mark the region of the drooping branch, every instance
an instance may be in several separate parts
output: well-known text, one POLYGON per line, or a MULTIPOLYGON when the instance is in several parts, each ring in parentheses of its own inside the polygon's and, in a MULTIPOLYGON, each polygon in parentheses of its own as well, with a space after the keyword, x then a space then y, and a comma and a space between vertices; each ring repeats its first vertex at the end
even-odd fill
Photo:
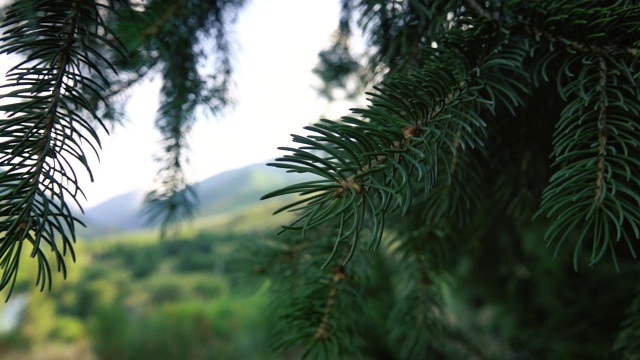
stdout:
POLYGON ((155 160, 159 163, 160 168, 157 173, 154 189, 146 195, 144 212, 148 224, 160 225, 162 237, 170 227, 178 225, 180 221, 192 218, 198 206, 196 193, 186 174, 189 161, 188 136, 198 116, 202 114, 216 115, 232 102, 230 96, 232 69, 228 26, 235 18, 234 12, 243 5, 243 1, 232 2, 220 1, 198 3, 188 2, 178 7, 173 5, 161 12, 160 24, 152 26, 149 36, 153 38, 162 66, 161 72, 163 80, 161 91, 161 105, 157 115, 155 124, 161 135, 160 150, 155 160), (213 48, 213 52, 203 52, 202 47, 213 48), (212 74, 205 74, 203 69, 212 68, 212 74))
POLYGON ((42 289, 51 284, 52 277, 47 248, 51 250, 59 272, 66 276, 65 257, 69 252, 74 259, 75 224, 82 224, 67 202, 72 201, 82 210, 78 197, 85 195, 80 188, 74 167, 79 164, 92 177, 85 151, 88 145, 96 154, 100 143, 94 124, 105 127, 95 111, 95 101, 90 101, 106 88, 99 68, 112 66, 100 53, 102 46, 118 52, 122 51, 118 42, 105 36, 113 34, 106 27, 98 6, 111 11, 110 7, 92 2, 77 1, 59 2, 32 0, 9 5, 3 25, 4 33, 0 41, 0 53, 24 55, 25 59, 8 71, 4 96, 7 101, 0 109, 7 117, 0 122, 0 131, 4 136, 0 145, 0 256, 0 267, 3 271, 0 288, 11 287, 15 282, 23 244, 31 244, 31 257, 37 258, 39 272, 37 282, 42 289))
MULTIPOLYGON (((291 186, 268 194, 264 198, 295 193, 306 197, 276 211, 301 211, 302 215, 285 229, 307 230, 333 219, 339 220, 338 242, 348 239, 356 244, 366 221, 372 225, 371 244, 376 248, 382 236, 385 215, 397 210, 405 214, 413 201, 412 176, 425 180, 428 191, 436 180, 437 164, 445 157, 453 156, 441 170, 450 171, 457 152, 482 143, 484 121, 475 113, 469 111, 469 104, 493 104, 488 101, 475 103, 477 99, 486 96, 503 99, 508 107, 518 105, 520 87, 498 75, 502 67, 518 75, 523 55, 507 52, 503 59, 500 53, 489 48, 475 49, 469 32, 452 32, 451 39, 443 40, 441 48, 425 50, 423 68, 415 69, 410 75, 391 79, 378 88, 378 93, 372 94, 370 108, 352 110, 362 118, 343 117, 341 122, 325 120, 305 128, 314 134, 306 136, 293 135, 293 141, 303 145, 297 149, 280 148, 291 152, 270 165, 286 169, 291 172, 309 172, 320 176, 324 179, 291 186), (419 78, 419 85, 413 82, 419 78)), ((496 36, 491 23, 478 20, 479 33, 491 38, 496 36)), ((502 40, 493 38, 500 45, 502 40)))

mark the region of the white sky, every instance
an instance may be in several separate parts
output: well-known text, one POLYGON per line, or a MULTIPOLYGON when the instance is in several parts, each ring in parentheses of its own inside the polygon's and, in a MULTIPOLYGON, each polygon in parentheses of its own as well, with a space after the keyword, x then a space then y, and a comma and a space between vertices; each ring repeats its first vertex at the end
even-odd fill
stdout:
MULTIPOLYGON (((198 181, 221 172, 251 164, 265 162, 281 155, 277 147, 290 145, 290 133, 302 133, 302 127, 323 117, 336 118, 347 113, 351 104, 329 103, 318 97, 312 85, 320 82, 310 71, 317 62, 317 53, 329 44, 332 32, 336 29, 339 18, 339 0, 251 0, 239 16, 235 34, 236 54, 234 62, 237 106, 219 119, 202 119, 195 126, 191 135, 191 167, 189 175, 192 180, 198 181)), ((156 80, 139 87, 128 102, 126 126, 118 128, 108 137, 102 137, 101 161, 91 163, 95 181, 83 180, 81 186, 89 200, 83 204, 87 209, 113 196, 136 189, 150 189, 157 169, 152 159, 158 148, 157 141, 159 137, 153 126, 160 82, 156 80)), ((0 57, 0 72, 3 77, 11 63, 0 57)))

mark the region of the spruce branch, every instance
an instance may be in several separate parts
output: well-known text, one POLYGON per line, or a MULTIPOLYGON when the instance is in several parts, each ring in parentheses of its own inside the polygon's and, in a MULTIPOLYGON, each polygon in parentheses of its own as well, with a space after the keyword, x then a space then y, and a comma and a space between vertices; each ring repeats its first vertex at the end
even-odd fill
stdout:
MULTIPOLYGON (((516 17, 508 16, 503 18, 497 13, 492 13, 474 0, 464 0, 464 3, 481 17, 499 22, 504 26, 515 28, 521 26, 525 29, 525 33, 532 36, 538 41, 544 39, 553 44, 563 44, 573 51, 592 54, 592 55, 605 54, 613 55, 617 54, 638 55, 638 45, 622 45, 610 40, 608 44, 573 39, 553 32, 563 28, 566 23, 566 17, 572 18, 572 25, 582 23, 585 27, 584 31, 574 31, 574 35, 585 34, 592 34, 591 39, 603 38, 606 28, 610 33, 613 27, 629 26, 640 19, 640 7, 636 6, 589 7, 583 8, 577 7, 574 1, 559 1, 535 3, 524 11, 520 11, 516 17), (533 24, 539 11, 543 20, 541 25, 533 24), (531 19, 522 15, 528 11, 534 14, 531 19), (571 15, 567 15, 567 8, 570 8, 571 15)), ((635 29, 629 28, 623 30, 632 31, 635 29)), ((584 4, 592 5, 589 1, 584 4)), ((635 23, 636 31, 639 27, 635 23)))
POLYGON ((161 105, 157 115, 155 124, 161 135, 160 151, 155 160, 160 164, 153 190, 146 195, 143 213, 148 224, 160 224, 161 236, 165 236, 169 228, 176 227, 183 220, 192 218, 198 207, 197 195, 185 172, 189 164, 188 136, 198 115, 205 114, 216 115, 233 102, 229 95, 232 84, 231 47, 228 37, 228 23, 235 21, 235 13, 245 1, 215 1, 199 3, 194 2, 172 3, 167 7, 157 6, 149 10, 144 40, 148 41, 148 47, 158 54, 158 63, 162 64, 161 72, 164 81, 161 90, 161 105), (217 55, 206 54, 202 49, 210 39, 217 55), (213 68, 213 74, 205 74, 203 68, 213 68))
POLYGON ((520 19, 519 23, 524 26, 525 32, 533 36, 536 41, 544 39, 551 45, 558 45, 565 46, 569 51, 589 54, 595 56, 603 55, 612 56, 638 56, 638 42, 628 42, 634 38, 627 35, 640 29, 638 22, 640 18, 640 7, 636 4, 627 4, 623 6, 612 5, 607 7, 597 6, 591 2, 585 1, 579 5, 572 1, 554 1, 545 3, 535 4, 531 9, 532 14, 530 19, 520 19))
POLYGON ((481 16, 485 18, 492 20, 496 18, 487 10, 474 0, 465 0, 464 2, 472 9, 476 12, 481 16))
POLYGON ((594 197, 594 201, 597 205, 598 209, 602 208, 606 190, 606 170, 607 136, 606 104, 607 66, 605 61, 602 57, 598 57, 597 60, 600 73, 600 77, 598 85, 599 96, 598 109, 598 119, 597 123, 598 127, 598 160, 596 178, 596 187, 594 197))
POLYGON ((0 112, 7 115, 0 123, 3 138, 0 144, 0 234, 0 268, 4 271, 0 283, 0 290, 14 285, 24 244, 30 244, 32 258, 37 258, 39 271, 36 283, 42 290, 52 282, 51 257, 44 251, 51 250, 59 272, 66 276, 65 256, 69 254, 74 261, 75 225, 82 224, 68 203, 70 198, 81 211, 78 197, 83 196, 74 168, 80 166, 93 178, 84 149, 87 144, 96 154, 100 144, 99 136, 93 126, 95 122, 105 129, 88 97, 99 94, 105 87, 99 64, 111 66, 107 59, 100 54, 99 46, 123 51, 116 39, 109 39, 102 34, 112 34, 105 24, 100 9, 113 10, 109 6, 90 1, 54 1, 32 0, 12 3, 8 8, 2 27, 5 31, 0 39, 0 54, 13 54, 24 55, 25 59, 8 71, 8 83, 2 87, 9 91, 2 96, 9 102, 0 106, 0 112), (97 75, 98 81, 91 77, 92 73, 97 75))
POLYGON ((637 56, 639 51, 637 47, 631 47, 611 45, 607 45, 589 44, 581 42, 562 36, 555 35, 547 31, 543 31, 536 28, 526 30, 533 34, 535 38, 539 40, 543 38, 551 44, 564 44, 567 48, 577 52, 595 55, 604 54, 614 55, 619 54, 625 54, 635 56, 637 56))
POLYGON ((335 302, 337 301, 338 289, 340 284, 348 279, 348 277, 343 266, 338 266, 332 270, 332 284, 326 299, 326 301, 320 322, 317 329, 314 334, 313 338, 317 341, 325 341, 332 335, 330 335, 332 327, 330 319, 335 308, 335 302))
MULTIPOLYGON (((384 332, 401 358, 424 358, 425 345, 435 344, 434 357, 453 358, 502 358, 537 352, 537 346, 528 344, 527 334, 514 336, 512 342, 481 335, 475 324, 451 324, 436 303, 442 290, 431 287, 446 270, 431 271, 421 255, 434 255, 437 250, 409 246, 431 242, 424 232, 446 239, 446 248, 462 260, 449 268, 463 281, 481 278, 457 273, 470 257, 478 264, 467 272, 486 268, 486 259, 502 264, 491 275, 519 277, 505 295, 503 284, 496 280, 499 296, 522 299, 535 281, 546 284, 546 273, 533 275, 530 256, 537 256, 538 222, 531 223, 533 213, 549 215, 545 240, 559 249, 571 242, 575 267, 586 251, 589 265, 593 265, 609 252, 616 259, 619 243, 624 241, 633 257, 640 231, 640 166, 638 144, 640 105, 638 78, 638 4, 622 0, 606 7, 586 0, 525 2, 430 1, 428 5, 417 2, 354 2, 346 0, 342 4, 358 4, 368 17, 363 27, 375 27, 373 39, 380 62, 392 69, 370 95, 370 105, 336 121, 324 120, 305 128, 310 135, 292 135, 298 148, 280 148, 288 153, 270 165, 292 172, 318 175, 318 179, 288 186, 264 197, 297 194, 300 198, 278 210, 295 212, 299 218, 282 230, 303 237, 308 244, 319 242, 312 229, 335 229, 333 251, 324 267, 334 264, 340 248, 360 249, 368 236, 370 248, 394 249, 380 255, 390 262, 398 261, 398 271, 387 271, 393 285, 395 310, 388 320, 391 332, 384 332), (495 36, 482 36, 490 22, 495 36), (398 236, 390 245, 383 231, 398 236)), ((337 285, 314 293, 313 327, 304 336, 331 340, 325 315, 336 310, 337 285)), ((514 306, 518 313, 522 305, 484 297, 484 278, 480 305, 470 305, 471 311, 503 305, 514 306)), ((311 311, 290 311, 289 324, 304 320, 311 311)), ((530 302, 547 310, 554 305, 536 295, 530 302)), ((516 326, 532 320, 527 316, 513 315, 516 326)), ((620 268, 634 266, 625 257, 620 268)), ((371 265, 368 274, 379 270, 371 265)), ((305 249, 305 256, 317 256, 305 249)), ((349 262, 350 275, 355 263, 349 262)), ((629 337, 635 327, 624 334, 629 337)))
POLYGON ((143 39, 144 41, 151 37, 157 37, 161 33, 161 29, 172 26, 171 22, 177 14, 178 11, 182 5, 180 2, 174 2, 168 6, 159 14, 154 14, 154 20, 142 31, 143 39))
POLYGON ((559 120, 554 138, 554 165, 558 171, 551 177, 549 186, 544 191, 541 207, 536 216, 545 213, 554 220, 546 234, 547 242, 556 242, 556 255, 567 239, 574 239, 574 267, 578 268, 579 256, 586 244, 591 243, 589 266, 593 265, 609 252, 618 268, 615 244, 624 240, 631 255, 636 256, 634 241, 640 240, 640 200, 633 189, 640 187, 640 174, 638 170, 637 134, 640 127, 638 123, 638 79, 633 69, 638 59, 637 39, 628 35, 639 29, 640 7, 634 4, 621 7, 590 7, 582 9, 569 2, 559 2, 548 9, 541 8, 535 9, 545 16, 538 24, 526 23, 525 28, 538 44, 541 54, 534 62, 546 82, 555 77, 560 96, 567 102, 559 120), (573 20, 569 24, 566 20, 567 16, 573 20), (556 69, 550 74, 549 68, 556 69), (571 34, 567 29, 573 27, 571 34))
MULTIPOLYGON (((617 268, 616 244, 624 240, 632 256, 636 256, 634 241, 640 240, 640 202, 634 189, 640 188, 640 164, 638 160, 637 137, 640 125, 635 118, 640 114, 640 106, 637 101, 638 80, 625 76, 623 72, 609 70, 606 57, 583 54, 581 58, 583 66, 573 69, 579 75, 567 76, 570 80, 561 89, 561 95, 569 101, 562 113, 554 138, 554 166, 557 170, 543 194, 543 200, 538 215, 545 213, 555 220, 546 233, 546 241, 556 243, 556 254, 567 239, 574 239, 574 267, 578 269, 580 254, 590 241, 589 266, 594 265, 609 251, 617 268)), ((571 62, 565 62, 559 71, 571 74, 567 68, 571 62)))
POLYGON ((636 360, 640 355, 640 342, 638 342, 638 334, 640 331, 640 286, 635 291, 635 297, 632 302, 632 303, 627 311, 628 317, 623 323, 623 328, 618 335, 613 350, 620 351, 622 356, 621 359, 626 360, 636 360))
POLYGON ((300 346, 301 358, 327 357, 332 358, 344 354, 354 347, 352 340, 356 329, 354 322, 360 312, 353 307, 362 299, 357 299, 358 293, 353 272, 357 271, 357 261, 351 262, 348 270, 340 264, 350 252, 350 245, 345 242, 340 244, 337 257, 330 265, 329 270, 319 270, 320 266, 324 260, 324 252, 333 245, 332 236, 336 230, 328 227, 314 230, 308 235, 313 241, 291 233, 257 244, 257 253, 267 255, 257 257, 254 251, 247 268, 250 272, 257 268, 269 278, 276 325, 272 333, 273 338, 272 347, 275 352, 294 347, 300 346))
MULTIPOLYGON (((399 76, 376 88, 379 93, 370 93, 372 105, 367 109, 352 110, 363 118, 343 117, 342 122, 325 120, 305 128, 315 134, 304 136, 294 135, 292 140, 302 145, 299 149, 281 148, 292 153, 278 159, 270 165, 292 172, 310 172, 324 179, 290 186, 267 194, 263 198, 295 193, 300 194, 303 198, 276 211, 301 211, 302 215, 284 230, 299 230, 303 233, 332 219, 341 219, 336 244, 349 238, 354 252, 365 223, 370 222, 372 230, 370 245, 375 248, 380 243, 386 214, 398 211, 405 215, 413 200, 413 177, 427 181, 426 192, 432 187, 439 159, 450 156, 450 165, 458 152, 482 144, 484 121, 473 111, 469 111, 469 104, 495 104, 495 101, 475 101, 484 96, 502 100, 507 107, 516 106, 519 101, 518 92, 524 89, 515 79, 505 80, 496 76, 499 68, 507 68, 517 74, 524 54, 517 51, 500 53, 494 49, 510 46, 497 39, 491 24, 480 21, 478 33, 451 31, 442 42, 443 48, 425 50, 424 66, 406 77, 399 76), (488 42, 496 41, 496 48, 476 49, 477 40, 476 35, 488 42)), ((449 178, 451 168, 445 166, 449 178)))
POLYGON ((415 325, 420 328, 426 321, 428 314, 427 305, 428 307, 429 302, 427 298, 428 287, 433 284, 427 268, 427 264, 425 264, 425 254, 420 250, 415 242, 411 242, 411 249, 412 255, 417 266, 418 285, 417 290, 418 294, 418 305, 415 309, 416 314, 415 317, 415 325))

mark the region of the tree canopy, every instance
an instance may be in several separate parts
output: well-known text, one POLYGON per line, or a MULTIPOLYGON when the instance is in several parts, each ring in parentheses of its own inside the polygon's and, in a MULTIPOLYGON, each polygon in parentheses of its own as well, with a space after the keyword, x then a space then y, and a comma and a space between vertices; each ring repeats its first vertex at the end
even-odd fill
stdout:
MULTIPOLYGON (((269 164, 292 173, 316 176, 269 193, 264 198, 295 194, 295 200, 280 209, 298 215, 273 241, 254 244, 253 252, 239 255, 238 264, 249 277, 269 279, 280 324, 274 331, 274 348, 284 351, 303 345, 302 355, 325 358, 356 355, 383 358, 577 358, 638 357, 639 304, 636 251, 640 237, 640 5, 635 1, 543 1, 499 0, 416 1, 342 0, 342 14, 334 45, 322 52, 316 72, 326 83, 320 92, 331 98, 339 87, 351 95, 367 89, 368 105, 336 120, 322 119, 292 138, 300 146, 281 148, 286 154, 269 164), (356 27, 362 30, 369 46, 366 54, 353 54, 349 41, 356 27)), ((90 171, 84 152, 87 144, 96 152, 100 139, 96 129, 117 118, 118 95, 151 71, 161 72, 164 82, 157 124, 164 137, 159 187, 148 196, 150 216, 168 224, 193 212, 196 198, 183 174, 185 138, 201 106, 215 113, 231 101, 227 95, 232 73, 226 30, 244 1, 67 1, 33 0, 14 2, 6 8, 0 52, 22 54, 25 60, 9 71, 0 149, 0 213, 2 289, 14 281, 22 245, 28 243, 41 268, 40 286, 50 285, 49 248, 60 271, 64 271, 64 255, 71 250, 77 220, 67 203, 81 197, 74 170, 90 171), (207 75, 201 72, 202 41, 212 41, 216 50, 207 75)))

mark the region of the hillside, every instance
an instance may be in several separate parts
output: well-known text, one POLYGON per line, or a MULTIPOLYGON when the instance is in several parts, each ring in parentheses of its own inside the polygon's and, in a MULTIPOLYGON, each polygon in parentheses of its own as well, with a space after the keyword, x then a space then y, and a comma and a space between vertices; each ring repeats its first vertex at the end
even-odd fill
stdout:
MULTIPOLYGON (((274 201, 259 202, 260 197, 268 192, 294 182, 297 178, 279 169, 269 167, 263 164, 256 164, 215 175, 198 183, 194 186, 200 202, 199 212, 194 222, 203 227, 210 228, 235 216, 246 217, 245 213, 259 213, 272 212, 275 208, 274 201)), ((87 209, 85 213, 81 218, 88 227, 81 231, 83 237, 92 237, 144 229, 144 220, 140 215, 143 203, 145 190, 136 190, 116 196, 94 207, 87 209)))

